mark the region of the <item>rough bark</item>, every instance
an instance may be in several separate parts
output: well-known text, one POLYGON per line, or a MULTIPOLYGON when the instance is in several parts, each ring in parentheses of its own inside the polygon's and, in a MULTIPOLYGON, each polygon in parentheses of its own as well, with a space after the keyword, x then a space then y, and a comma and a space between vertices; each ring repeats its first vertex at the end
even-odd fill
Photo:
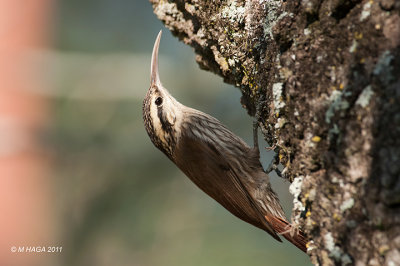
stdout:
POLYGON ((400 265, 400 43, 400 2, 393 0, 367 1, 355 0, 265 1, 223 1, 191 0, 159 1, 151 0, 155 13, 176 36, 194 48, 200 67, 222 76, 224 81, 239 87, 242 93, 242 103, 251 116, 256 114, 257 106, 260 114, 259 121, 266 141, 276 147, 286 178, 293 182, 291 188, 295 196, 294 214, 292 218, 305 232, 310 241, 308 254, 314 264, 400 265))

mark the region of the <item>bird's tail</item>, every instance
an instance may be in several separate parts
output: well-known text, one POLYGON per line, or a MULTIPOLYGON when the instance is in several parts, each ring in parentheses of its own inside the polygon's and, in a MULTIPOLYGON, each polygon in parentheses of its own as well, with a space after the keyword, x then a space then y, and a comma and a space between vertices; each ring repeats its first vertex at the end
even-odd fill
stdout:
POLYGON ((276 232, 284 237, 290 242, 301 250, 306 253, 307 249, 306 245, 307 241, 303 233, 299 230, 293 227, 290 223, 283 219, 278 217, 270 216, 265 216, 265 217, 269 223, 274 229, 276 232))

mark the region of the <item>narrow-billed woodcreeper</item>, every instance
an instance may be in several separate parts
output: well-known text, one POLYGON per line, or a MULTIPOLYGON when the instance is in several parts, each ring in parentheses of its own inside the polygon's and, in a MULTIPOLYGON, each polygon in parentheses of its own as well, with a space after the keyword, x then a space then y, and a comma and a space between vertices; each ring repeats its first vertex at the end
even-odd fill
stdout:
MULTIPOLYGON (((151 64, 151 84, 143 103, 143 116, 145 128, 153 144, 164 153, 202 190, 237 217, 267 232, 277 240, 281 241, 278 233, 302 250, 306 252, 306 241, 301 232, 291 233, 292 226, 286 219, 278 198, 272 189, 269 180, 269 176, 265 172, 260 162, 258 144, 250 148, 244 141, 229 130, 215 118, 202 112, 183 105, 176 100, 161 84, 158 69, 158 53, 161 34, 160 30, 154 45, 151 64)), ((257 132, 255 127, 255 141, 257 132)))

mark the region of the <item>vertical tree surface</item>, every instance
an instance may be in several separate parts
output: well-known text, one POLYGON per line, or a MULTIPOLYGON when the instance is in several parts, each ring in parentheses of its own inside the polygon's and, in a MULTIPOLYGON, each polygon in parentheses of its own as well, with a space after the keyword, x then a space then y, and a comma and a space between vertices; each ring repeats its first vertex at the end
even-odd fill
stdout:
POLYGON ((400 2, 395 0, 345 1, 338 0, 282 1, 267 0, 251 1, 211 1, 203 0, 181 1, 161 1, 151 0, 155 13, 176 36, 194 48, 199 66, 223 77, 224 81, 239 87, 242 93, 242 103, 251 115, 255 115, 258 105, 260 126, 267 142, 275 146, 284 169, 284 177, 292 181, 291 192, 296 196, 292 219, 303 228, 309 240, 308 251, 314 264, 400 265, 400 48, 400 2))

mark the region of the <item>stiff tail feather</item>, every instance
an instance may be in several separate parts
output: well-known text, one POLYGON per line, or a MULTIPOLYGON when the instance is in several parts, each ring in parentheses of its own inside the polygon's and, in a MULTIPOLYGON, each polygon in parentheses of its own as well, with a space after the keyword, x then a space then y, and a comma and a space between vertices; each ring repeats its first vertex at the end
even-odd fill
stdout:
POLYGON ((292 225, 285 220, 281 218, 272 216, 265 216, 265 217, 269 224, 273 227, 276 232, 284 237, 290 242, 301 250, 306 253, 307 249, 306 245, 307 241, 305 237, 301 231, 299 230, 295 230, 296 232, 291 231, 293 230, 292 225))

